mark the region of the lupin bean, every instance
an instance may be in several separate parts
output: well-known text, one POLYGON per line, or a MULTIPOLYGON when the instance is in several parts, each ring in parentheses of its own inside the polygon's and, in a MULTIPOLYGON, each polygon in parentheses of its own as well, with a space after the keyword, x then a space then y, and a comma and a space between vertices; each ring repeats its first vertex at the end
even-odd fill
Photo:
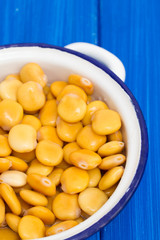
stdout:
POLYGON ((79 194, 78 201, 80 206, 83 211, 89 215, 93 215, 107 200, 108 199, 105 193, 99 189, 97 188, 87 188, 79 194))
POLYGON ((73 195, 66 193, 62 192, 57 195, 53 201, 52 208, 53 212, 58 219, 63 220, 74 220, 80 216, 81 212, 81 210, 78 203, 78 195, 76 194, 71 194, 73 195))
POLYGON ((106 172, 101 179, 99 183, 99 189, 104 190, 105 190, 111 187, 116 183, 119 181, 123 174, 124 170, 125 169, 121 166, 117 166, 119 167, 115 167, 106 172))
POLYGON ((30 190, 21 190, 19 194, 20 194, 21 198, 26 202, 31 205, 38 206, 46 206, 48 202, 47 198, 42 194, 38 192, 30 190))
POLYGON ((20 187, 24 186, 27 182, 27 175, 25 173, 18 171, 14 170, 11 170, 3 172, 0 176, 0 183, 6 183, 13 187, 20 187))
POLYGON ((58 113, 61 118, 65 121, 71 123, 75 123, 80 121, 84 118, 86 111, 86 104, 84 100, 76 94, 71 93, 69 94, 68 94, 63 97, 58 105, 58 113))
POLYGON ((40 238, 45 236, 45 227, 43 222, 37 217, 31 215, 27 215, 27 216, 22 217, 19 223, 18 228, 18 232, 20 236, 23 240, 27 239, 31 239, 40 238))
POLYGON ((0 186, 0 192, 2 197, 8 206, 14 214, 19 215, 20 215, 21 211, 21 206, 19 201, 12 187, 10 186, 6 183, 1 183, 0 186))
POLYGON ((77 225, 78 223, 77 221, 73 220, 67 220, 69 221, 64 221, 56 224, 52 226, 48 229, 47 228, 46 235, 47 236, 48 236, 56 234, 62 232, 71 228, 77 225))
POLYGON ((71 167, 67 169, 63 172, 63 173, 61 177, 61 182, 62 190, 67 193, 72 194, 78 193, 82 191, 88 186, 89 180, 89 176, 87 172, 87 171, 80 169, 76 167, 71 167))
POLYGON ((112 110, 108 109, 103 109, 95 112, 92 117, 92 127, 95 132, 96 133, 100 135, 106 135, 111 134, 120 129, 121 125, 121 121, 120 117, 118 113, 112 110))

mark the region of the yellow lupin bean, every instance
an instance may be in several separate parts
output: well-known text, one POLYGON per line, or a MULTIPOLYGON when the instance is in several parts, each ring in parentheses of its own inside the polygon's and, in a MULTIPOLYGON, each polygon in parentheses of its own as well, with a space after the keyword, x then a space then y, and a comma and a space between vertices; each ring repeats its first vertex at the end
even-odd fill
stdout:
POLYGON ((103 109, 108 109, 108 107, 104 102, 99 100, 97 100, 90 102, 87 106, 86 113, 82 121, 82 122, 84 125, 88 125, 91 124, 91 118, 94 113, 98 110, 103 109))
POLYGON ((42 194, 38 192, 30 190, 21 190, 20 193, 19 192, 21 198, 26 202, 31 205, 38 206, 46 206, 48 203, 48 201, 46 197, 42 194))
POLYGON ((1 225, 5 219, 5 204, 1 197, 0 198, 0 227, 1 225))
POLYGON ((86 112, 86 108, 87 106, 85 102, 82 98, 75 94, 71 93, 70 94, 66 94, 61 100, 58 105, 58 113, 61 118, 65 121, 71 123, 73 123, 81 121, 84 117, 86 112))
POLYGON ((80 87, 89 95, 93 94, 93 89, 94 91, 93 85, 91 81, 79 75, 73 74, 71 74, 68 79, 69 84, 73 84, 78 86, 79 87, 80 87))
POLYGON ((56 124, 57 114, 57 107, 56 100, 54 99, 50 100, 48 100, 40 111, 39 118, 40 116, 40 120, 42 124, 42 126, 53 126, 53 128, 56 124))
POLYGON ((18 232, 18 226, 21 218, 20 217, 16 215, 11 213, 7 213, 6 216, 6 221, 8 225, 14 232, 18 232))
POLYGON ((74 123, 70 123, 66 122, 59 117, 57 119, 57 133, 60 139, 66 142, 71 142, 75 141, 77 136, 79 132, 82 128, 83 127, 81 122, 74 123))
POLYGON ((29 215, 22 217, 19 223, 18 230, 18 232, 20 236, 23 240, 28 239, 34 239, 41 238, 45 236, 45 227, 43 222, 37 217, 29 215))
POLYGON ((124 170, 125 169, 121 166, 117 166, 119 167, 115 167, 109 170, 104 174, 99 183, 99 189, 104 190, 105 190, 111 187, 119 181, 123 174, 124 170))
POLYGON ((23 109, 21 105, 15 101, 14 100, 6 99, 0 102, 0 125, 3 129, 8 131, 9 130, 14 126, 19 123, 20 123, 23 117, 23 109))
POLYGON ((7 171, 11 166, 13 164, 6 158, 0 158, 0 173, 7 171))
POLYGON ((9 79, 15 79, 21 81, 20 76, 19 74, 10 74, 6 76, 4 80, 5 81, 9 79))
POLYGON ((1 99, 10 99, 16 101, 17 99, 17 91, 18 89, 22 84, 23 83, 18 80, 13 78, 10 78, 10 79, 3 81, 0 83, 0 95, 1 99))
POLYGON ((55 221, 55 217, 53 213, 47 208, 42 206, 35 206, 37 207, 33 207, 27 210, 26 214, 28 215, 32 215, 37 217, 42 220, 44 224, 49 225, 53 224, 55 221))
POLYGON ((1 183, 0 186, 0 192, 3 199, 14 214, 19 215, 20 215, 21 211, 21 206, 19 201, 12 187, 5 183, 1 183))
POLYGON ((78 196, 77 194, 71 195, 63 192, 59 194, 58 194, 53 201, 53 203, 52 208, 53 212, 58 219, 63 220, 73 220, 78 218, 79 216, 80 218, 81 210, 78 203, 78 196))
POLYGON ((18 89, 17 94, 17 98, 18 102, 22 105, 23 109, 28 112, 33 112, 37 111, 43 107, 45 103, 45 96, 43 92, 43 90, 40 84, 32 81, 30 81, 23 84, 18 89))
POLYGON ((13 187, 13 188, 16 194, 17 193, 18 193, 22 190, 31 190, 31 188, 29 184, 27 182, 27 184, 21 187, 13 187))
POLYGON ((108 142, 101 146, 98 150, 98 154, 103 157, 108 156, 119 153, 121 153, 124 148, 124 142, 118 141, 112 141, 108 142))
POLYGON ((78 223, 77 221, 71 220, 67 220, 69 221, 64 221, 54 225, 49 228, 46 232, 46 236, 48 236, 52 235, 57 234, 64 231, 69 229, 77 225, 78 223))
POLYGON ((51 92, 50 90, 49 93, 47 95, 47 100, 50 100, 55 99, 52 93, 51 92))
POLYGON ((65 95, 69 94, 73 94, 77 95, 82 99, 83 99, 84 102, 87 102, 87 96, 85 92, 81 88, 74 85, 67 85, 67 87, 66 85, 57 97, 57 101, 59 102, 65 95))
POLYGON ((80 206, 83 211, 89 215, 93 215, 96 211, 102 207, 102 206, 107 200, 108 199, 105 193, 99 189, 97 188, 87 188, 79 194, 78 201, 80 206))
POLYGON ((46 207, 50 210, 52 211, 52 204, 55 197, 55 195, 51 197, 46 198, 48 199, 48 203, 46 207))
POLYGON ((108 136, 108 141, 122 141, 122 134, 120 130, 117 131, 109 135, 108 136))
POLYGON ((116 154, 114 155, 113 155, 103 158, 101 164, 99 166, 100 169, 104 170, 108 170, 114 167, 121 165, 125 162, 126 158, 123 154, 116 154))
POLYGON ((25 115, 23 118, 21 123, 24 124, 28 124, 32 126, 37 131, 40 129, 41 125, 41 124, 40 120, 36 117, 32 115, 25 115))
POLYGON ((10 161, 11 165, 11 169, 13 170, 16 170, 24 172, 28 169, 28 167, 27 163, 23 160, 19 158, 12 156, 7 156, 9 157, 5 157, 10 161))
POLYGON ((107 136, 101 135, 101 136, 96 134, 92 129, 91 125, 88 125, 86 126, 82 129, 80 131, 77 136, 77 142, 80 147, 86 149, 93 151, 97 151, 99 148, 100 147, 105 143, 107 138, 105 137, 107 136))
POLYGON ((43 164, 49 166, 55 166, 59 164, 62 161, 63 157, 63 150, 58 144, 53 142, 49 140, 42 140, 37 144, 36 151, 36 155, 38 160, 43 164))
POLYGON ((52 83, 50 87, 50 89, 53 95, 56 97, 59 95, 64 88, 65 87, 67 86, 67 82, 61 81, 56 81, 52 83))
POLYGON ((19 235, 10 229, 8 228, 0 228, 0 239, 3 240, 20 240, 20 239, 19 235))
POLYGON ((35 190, 47 196, 51 196, 55 194, 56 192, 56 187, 54 183, 47 177, 42 175, 33 173, 34 174, 28 174, 27 179, 28 184, 35 190))
POLYGON ((70 164, 69 164, 65 161, 63 159, 63 161, 55 167, 60 168, 62 168, 64 170, 68 168, 69 166, 70 168, 70 164))
POLYGON ((58 137, 57 132, 55 127, 49 126, 44 126, 39 129, 37 139, 38 137, 38 141, 47 140, 49 140, 60 145, 62 148, 63 144, 63 141, 58 137))
POLYGON ((33 151, 23 153, 17 152, 13 150, 12 153, 12 155, 18 158, 22 159, 26 162, 29 162, 36 158, 35 151, 36 150, 31 150, 33 151))
POLYGON ((27 174, 35 173, 39 174, 40 173, 42 175, 46 176, 50 174, 52 172, 53 168, 52 166, 47 166, 42 164, 36 159, 34 159, 31 163, 27 171, 27 174))
POLYGON ((0 176, 0 183, 6 183, 13 187, 20 187, 24 186, 27 182, 27 175, 23 172, 18 171, 14 170, 11 170, 3 172, 0 176))
POLYGON ((0 135, 0 157, 6 157, 11 154, 12 150, 9 145, 8 138, 4 135, 0 135))
POLYGON ((48 177, 57 187, 60 183, 61 176, 64 170, 61 168, 55 168, 48 176, 48 177))
POLYGON ((118 184, 116 184, 111 187, 103 191, 105 192, 105 193, 108 197, 109 198, 113 193, 117 187, 118 184))
POLYGON ((106 135, 111 134, 115 132, 121 128, 121 121, 120 117, 118 113, 112 110, 107 109, 103 109, 95 112, 92 117, 92 127, 95 133, 99 134, 100 135, 106 135))
POLYGON ((47 81, 47 77, 44 73, 41 67, 36 63, 29 63, 25 65, 24 65, 20 71, 20 77, 23 83, 24 82, 33 81, 40 84, 43 88, 46 85, 47 81))
POLYGON ((9 138, 8 136, 9 143, 11 147, 13 150, 21 153, 25 152, 29 152, 35 149, 37 144, 36 137, 37 139, 37 134, 35 129, 31 126, 26 124, 18 124, 12 128, 9 133, 9 138))
POLYGON ((47 85, 43 87, 43 90, 46 97, 50 91, 50 87, 47 85))
POLYGON ((71 167, 67 169, 62 173, 61 180, 62 190, 67 193, 72 194, 78 193, 82 191, 86 188, 87 188, 89 181, 89 176, 87 172, 87 171, 80 169, 76 167, 71 167))
POLYGON ((67 144, 66 144, 63 149, 64 155, 64 159, 68 164, 72 164, 72 163, 69 158, 70 158, 70 154, 73 152, 81 149, 77 143, 76 142, 72 142, 67 144))
POLYGON ((88 170, 89 180, 88 188, 89 187, 96 187, 98 184, 101 178, 101 172, 99 168, 93 168, 95 169, 88 170))
POLYGON ((74 165, 80 168, 87 170, 89 170, 97 167, 102 161, 101 157, 96 153, 90 150, 86 149, 81 149, 79 150, 78 150, 70 154, 70 160, 72 163, 74 165))

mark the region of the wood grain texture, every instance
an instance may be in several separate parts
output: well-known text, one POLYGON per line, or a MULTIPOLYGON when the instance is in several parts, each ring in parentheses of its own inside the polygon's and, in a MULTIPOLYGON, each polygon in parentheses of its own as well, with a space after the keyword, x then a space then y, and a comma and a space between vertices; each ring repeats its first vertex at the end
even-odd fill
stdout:
POLYGON ((3 44, 13 43, 28 42, 40 42, 62 46, 71 42, 76 41, 84 41, 88 42, 97 43, 97 0, 87 0, 87 6, 85 0, 68 0, 70 1, 62 0, 41 0, 43 1, 35 0, 13 0, 0 0, 0 37, 1 35, 0 43, 3 44))
POLYGON ((141 182, 136 192, 127 205, 115 219, 99 232, 88 238, 88 240, 160 240, 160 184, 160 139, 159 135, 160 129, 160 115, 159 106, 160 84, 160 63, 159 59, 160 51, 160 14, 160 5, 158 0, 93 0, 4 0, 0 0, 0 45, 6 44, 31 42, 36 43, 42 42, 62 46, 74 42, 81 41, 93 43, 101 46, 112 52, 120 58, 124 64, 126 69, 126 83, 135 96, 139 103, 143 112, 147 124, 150 142, 150 150, 147 165, 141 182))
POLYGON ((160 210, 159 206, 160 192, 159 186, 160 182, 159 174, 160 168, 160 163, 159 158, 160 152, 159 143, 160 145, 159 134, 160 127, 159 122, 160 117, 159 110, 159 103, 158 98, 160 91, 160 78, 158 57, 160 53, 159 43, 160 32, 160 28, 158 24, 159 20, 159 6, 158 1, 146 1, 142 0, 122 1, 117 0, 113 1, 109 0, 110 1, 100 1, 101 17, 101 46, 112 52, 122 60, 126 69, 126 83, 135 96, 139 103, 145 117, 148 129, 150 150, 147 164, 143 178, 135 194, 122 212, 107 226, 101 231, 102 238, 106 236, 110 239, 156 240, 160 239, 160 210))

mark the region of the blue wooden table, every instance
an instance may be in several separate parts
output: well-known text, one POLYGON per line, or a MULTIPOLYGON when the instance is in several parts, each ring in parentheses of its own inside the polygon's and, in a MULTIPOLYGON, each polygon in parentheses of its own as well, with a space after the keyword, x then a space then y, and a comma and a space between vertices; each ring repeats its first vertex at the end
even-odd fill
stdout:
POLYGON ((159 0, 73 0, 0 0, 0 45, 6 44, 31 42, 34 43, 47 43, 62 46, 74 42, 80 41, 89 42, 103 47, 112 52, 120 58, 124 64, 126 69, 126 83, 137 99, 143 112, 147 124, 150 142, 150 150, 147 165, 141 182, 137 190, 132 198, 127 205, 116 218, 99 232, 87 239, 90 240, 160 240, 160 110, 159 106, 160 86, 160 7, 159 0))

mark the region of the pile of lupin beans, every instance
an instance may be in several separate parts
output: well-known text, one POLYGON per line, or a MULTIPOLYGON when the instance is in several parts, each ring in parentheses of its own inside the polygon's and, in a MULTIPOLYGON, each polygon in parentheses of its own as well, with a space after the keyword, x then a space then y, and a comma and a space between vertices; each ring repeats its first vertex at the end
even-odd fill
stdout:
POLYGON ((122 140, 121 125, 121 120, 119 114, 115 111, 109 109, 106 103, 99 100, 95 100, 92 96, 94 87, 91 81, 78 75, 73 74, 68 77, 67 82, 59 81, 53 82, 49 87, 47 84, 47 77, 39 65, 35 63, 29 63, 21 68, 19 74, 12 74, 7 76, 0 84, 0 239, 10 240, 25 239, 35 239, 59 233, 75 226, 94 214, 107 200, 112 194, 116 188, 123 174, 125 165, 124 144, 122 140))

